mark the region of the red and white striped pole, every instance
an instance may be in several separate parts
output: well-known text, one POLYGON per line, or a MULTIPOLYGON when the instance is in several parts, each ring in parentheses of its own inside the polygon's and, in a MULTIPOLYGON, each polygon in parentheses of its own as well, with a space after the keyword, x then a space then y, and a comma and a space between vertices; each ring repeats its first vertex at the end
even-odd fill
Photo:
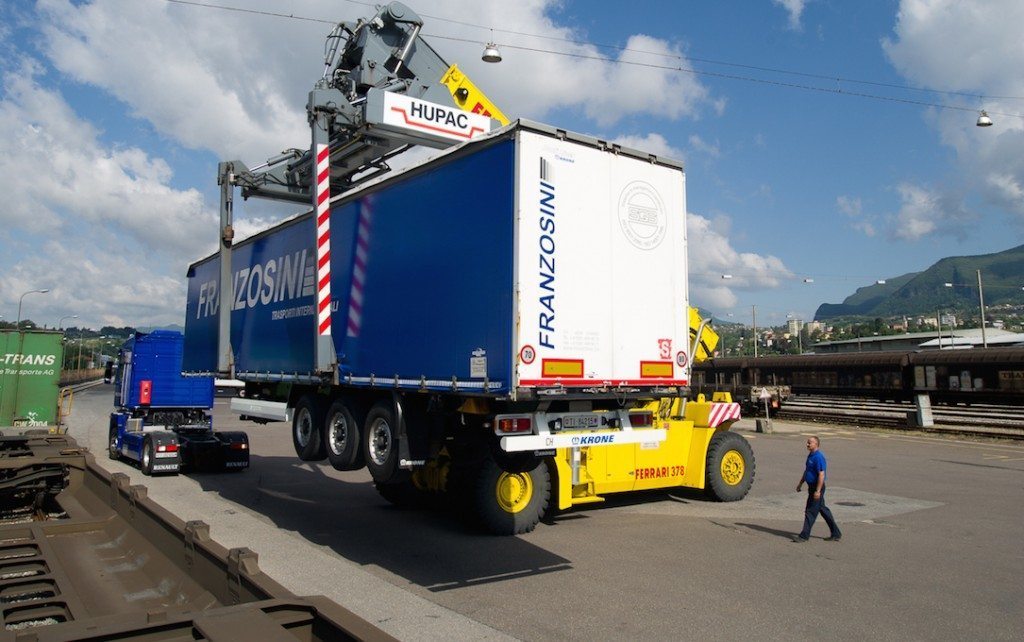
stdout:
POLYGON ((316 209, 317 231, 317 292, 318 336, 331 336, 331 298, 330 283, 331 275, 330 252, 330 154, 328 145, 316 145, 316 209))

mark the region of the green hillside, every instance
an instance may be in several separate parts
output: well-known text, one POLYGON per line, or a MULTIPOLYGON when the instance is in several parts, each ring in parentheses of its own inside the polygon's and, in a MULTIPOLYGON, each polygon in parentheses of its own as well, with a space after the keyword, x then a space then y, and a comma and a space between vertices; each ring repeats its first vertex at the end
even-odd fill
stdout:
POLYGON ((1024 304, 1024 245, 998 253, 976 256, 949 257, 942 259, 923 272, 908 274, 890 279, 885 284, 862 287, 840 304, 821 304, 815 315, 815 320, 824 320, 844 316, 861 316, 884 317, 903 315, 934 315, 937 309, 967 309, 978 305, 977 270, 981 269, 986 307, 1004 304, 1024 304), (954 287, 947 287, 946 283, 952 283, 954 287))

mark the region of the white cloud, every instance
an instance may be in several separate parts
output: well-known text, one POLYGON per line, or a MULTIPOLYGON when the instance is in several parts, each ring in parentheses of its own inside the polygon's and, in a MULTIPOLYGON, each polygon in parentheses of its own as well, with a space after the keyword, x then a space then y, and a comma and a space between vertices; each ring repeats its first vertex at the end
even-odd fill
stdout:
POLYGON ((101 132, 78 116, 58 92, 40 86, 40 67, 26 60, 2 74, 3 96, 0 100, 0 190, 5 200, 0 216, 7 229, 0 271, 6 301, 31 288, 50 287, 54 292, 33 302, 31 317, 39 323, 56 323, 56 317, 75 312, 86 324, 171 322, 180 317, 183 304, 183 277, 187 262, 215 247, 216 213, 205 208, 202 196, 194 189, 178 190, 168 186, 173 174, 166 162, 135 147, 107 147, 99 142, 101 132))
POLYGON ((714 220, 689 212, 687 219, 689 273, 692 304, 719 310, 733 307, 739 302, 734 290, 750 291, 777 288, 795 276, 780 259, 774 256, 738 252, 730 243, 730 220, 721 216, 714 220), (732 276, 728 280, 721 278, 725 273, 732 276))
POLYGON ((50 288, 51 293, 24 298, 23 318, 32 320, 40 325, 56 326, 61 316, 78 314, 79 318, 64 324, 98 328, 105 325, 120 326, 142 326, 180 323, 184 316, 185 296, 184 263, 173 273, 167 272, 165 263, 152 260, 144 248, 119 244, 108 233, 100 232, 88 235, 73 244, 41 238, 13 245, 12 249, 23 252, 21 260, 0 272, 0 290, 12 293, 24 292, 41 287, 50 288))
POLYGON ((845 196, 839 196, 837 199, 837 205, 841 211, 848 216, 857 217, 862 214, 862 203, 860 198, 853 198, 845 196))
MULTIPOLYGON (((287 147, 304 147, 309 137, 304 108, 308 92, 322 72, 323 44, 330 25, 155 2, 104 0, 79 5, 67 0, 40 0, 40 10, 50 21, 44 30, 46 51, 56 68, 73 78, 108 91, 163 133, 186 146, 211 150, 220 157, 259 161, 287 147)), ((567 27, 555 25, 546 14, 558 2, 545 0, 505 4, 453 0, 433 3, 428 15, 464 19, 471 15, 475 23, 500 27, 495 33, 424 16, 424 36, 449 62, 456 62, 511 117, 542 118, 556 108, 578 109, 599 126, 607 127, 630 115, 646 114, 669 119, 697 116, 702 104, 714 109, 708 89, 694 76, 659 67, 688 66, 680 45, 641 34, 630 36, 616 58, 609 58, 593 46, 570 43, 583 37, 567 27), (507 41, 501 65, 480 62, 480 45, 447 38, 507 41), (569 56, 515 49, 512 45, 559 51, 569 56), (503 31, 539 34, 543 39, 507 33, 503 31), (621 62, 643 63, 651 66, 626 65, 621 62)), ((309 0, 295 14, 351 21, 372 11, 358 3, 340 4, 332 0, 309 0)), ((265 0, 246 5, 255 10, 280 11, 279 3, 265 0)))
POLYGON ((951 194, 930 189, 910 183, 902 183, 896 187, 901 199, 901 208, 892 218, 892 235, 899 239, 913 241, 929 235, 938 234, 952 235, 962 239, 967 225, 975 216, 966 209, 961 199, 951 194))
POLYGON ((802 30, 801 19, 802 15, 808 0, 772 0, 775 5, 783 7, 789 13, 789 28, 795 30, 802 30))
POLYGON ((612 142, 661 157, 680 161, 684 159, 683 151, 671 145, 661 134, 652 133, 643 136, 637 135, 626 135, 617 137, 612 142))
POLYGON ((194 189, 179 191, 167 186, 172 172, 164 160, 150 157, 143 151, 135 147, 104 148, 98 141, 100 132, 77 116, 59 93, 39 86, 34 66, 27 62, 18 69, 3 74, 4 97, 0 104, 0 191, 5 194, 5 207, 0 215, 23 230, 35 232, 60 231, 69 221, 114 226, 133 237, 132 242, 154 245, 154 250, 171 254, 195 248, 194 235, 215 220, 203 208, 202 196, 194 189))
MULTIPOLYGON (((33 302, 33 318, 42 323, 76 312, 84 325, 169 323, 182 318, 185 266, 214 250, 217 213, 203 196, 216 194, 212 179, 199 189, 178 189, 170 162, 125 139, 125 131, 104 132, 67 101, 73 92, 104 94, 124 104, 131 115, 150 125, 177 153, 189 157, 179 146, 254 164, 288 147, 305 147, 310 139, 304 106, 309 91, 322 72, 323 43, 330 25, 166 3, 129 0, 40 0, 21 25, 57 73, 45 74, 41 65, 7 56, 0 68, 4 82, 0 103, 0 187, 6 198, 0 213, 5 257, 0 259, 3 301, 33 287, 54 287, 54 293, 33 302)), ((480 62, 480 45, 493 36, 489 31, 426 17, 425 38, 450 61, 455 61, 512 117, 542 118, 556 109, 586 114, 596 128, 609 127, 627 117, 646 114, 671 121, 725 108, 695 76, 672 71, 671 67, 685 66, 684 45, 637 33, 624 40, 627 49, 609 57, 596 47, 571 43, 587 37, 548 17, 558 0, 529 0, 511 5, 454 0, 433 2, 429 14, 501 27, 494 32, 506 59, 500 66, 480 62), (569 57, 512 48, 512 44, 559 50, 569 57), (515 35, 512 31, 540 34, 541 40, 515 35), (479 45, 445 38, 479 38, 479 45)), ((295 15, 352 21, 372 10, 359 3, 309 0, 294 8, 295 15)), ((235 238, 242 238, 283 217, 258 204, 238 202, 235 238)), ((624 137, 625 143, 675 158, 683 156, 659 134, 624 137)), ((20 46, 6 25, 0 27, 0 42, 8 53, 20 46)), ((253 0, 247 9, 281 11, 277 0, 253 0)))
POLYGON ((720 158, 721 154, 720 147, 718 142, 712 143, 705 142, 698 134, 692 134, 689 138, 689 145, 695 150, 716 159, 720 158))
POLYGON ((837 197, 836 202, 837 208, 845 215, 851 219, 850 225, 854 229, 869 237, 875 236, 877 231, 873 221, 875 217, 865 214, 863 210, 863 204, 859 197, 851 197, 842 195, 837 197))
MULTIPOLYGON (((1020 37, 1020 25, 1024 23, 1024 4, 1016 0, 902 0, 892 36, 881 43, 893 66, 914 84, 936 89, 994 96, 1024 96, 1024 78, 1019 71, 1024 65, 1024 46, 1020 37)), ((1000 116, 999 112, 1018 114, 1022 112, 1020 99, 999 98, 979 99, 949 96, 942 101, 974 109, 984 108, 992 112, 995 126, 982 129, 974 126, 975 114, 949 110, 937 111, 931 115, 942 142, 955 150, 957 161, 954 178, 939 196, 956 211, 956 202, 964 198, 959 193, 974 194, 1014 216, 1019 223, 1024 224, 1024 195, 1019 188, 1024 182, 1024 118, 1000 116)), ((914 229, 929 228, 920 222, 914 229)), ((931 227, 936 232, 944 228, 937 225, 931 227)))

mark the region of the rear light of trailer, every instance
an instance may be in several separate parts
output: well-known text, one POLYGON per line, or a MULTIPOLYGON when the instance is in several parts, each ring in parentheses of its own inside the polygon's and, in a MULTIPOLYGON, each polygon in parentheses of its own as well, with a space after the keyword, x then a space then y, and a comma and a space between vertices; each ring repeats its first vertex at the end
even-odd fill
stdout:
POLYGON ((528 433, 532 432, 532 420, 528 417, 509 417, 497 419, 497 429, 499 433, 513 434, 524 433, 528 433))
POLYGON ((630 423, 633 428, 646 427, 650 427, 654 425, 653 413, 647 412, 640 412, 636 413, 629 413, 629 419, 630 423))
POLYGON ((249 445, 245 442, 230 442, 230 450, 247 450, 249 445))
POLYGON ((156 451, 161 453, 165 452, 169 452, 173 453, 178 451, 179 447, 177 443, 172 443, 170 444, 163 444, 157 446, 156 451))

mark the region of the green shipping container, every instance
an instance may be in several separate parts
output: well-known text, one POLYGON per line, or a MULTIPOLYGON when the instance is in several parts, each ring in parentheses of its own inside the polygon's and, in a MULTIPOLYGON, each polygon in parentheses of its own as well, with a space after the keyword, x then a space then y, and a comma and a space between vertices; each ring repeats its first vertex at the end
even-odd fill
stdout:
POLYGON ((63 336, 62 332, 33 330, 23 331, 4 330, 0 334, 0 429, 15 427, 21 429, 33 427, 51 427, 58 424, 59 386, 63 356, 63 336))

